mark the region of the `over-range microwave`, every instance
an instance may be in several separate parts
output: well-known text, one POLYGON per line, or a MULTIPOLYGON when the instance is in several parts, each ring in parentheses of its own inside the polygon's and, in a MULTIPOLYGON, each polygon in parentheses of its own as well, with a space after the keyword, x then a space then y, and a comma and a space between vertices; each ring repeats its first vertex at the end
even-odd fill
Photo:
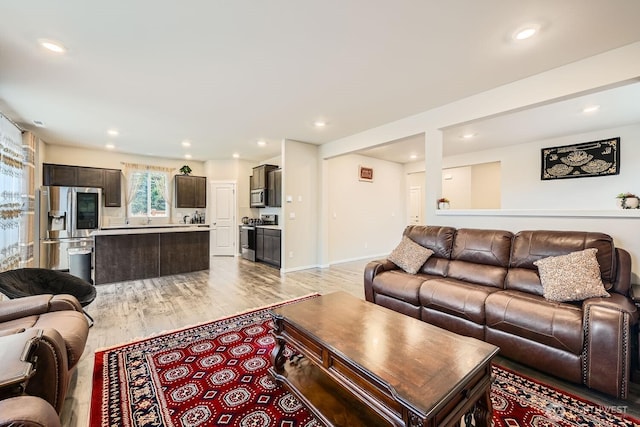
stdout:
POLYGON ((254 189, 256 190, 251 190, 250 195, 250 207, 254 208, 257 207, 266 207, 266 190, 264 189, 254 189))

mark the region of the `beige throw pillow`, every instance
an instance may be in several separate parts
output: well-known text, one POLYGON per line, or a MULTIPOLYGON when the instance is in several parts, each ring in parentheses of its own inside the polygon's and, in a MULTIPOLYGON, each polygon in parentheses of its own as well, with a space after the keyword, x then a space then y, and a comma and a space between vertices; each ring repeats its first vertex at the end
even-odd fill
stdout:
POLYGON ((566 255, 544 258, 534 262, 538 269, 540 278, 543 288, 543 294, 546 299, 559 302, 570 301, 580 301, 593 297, 610 297, 605 289, 601 277, 600 267, 596 257, 597 249, 590 248, 582 251, 573 252, 566 255))
POLYGON ((393 250, 388 259, 405 271, 411 274, 416 274, 429 257, 435 252, 416 243, 406 236, 403 236, 399 245, 393 250))

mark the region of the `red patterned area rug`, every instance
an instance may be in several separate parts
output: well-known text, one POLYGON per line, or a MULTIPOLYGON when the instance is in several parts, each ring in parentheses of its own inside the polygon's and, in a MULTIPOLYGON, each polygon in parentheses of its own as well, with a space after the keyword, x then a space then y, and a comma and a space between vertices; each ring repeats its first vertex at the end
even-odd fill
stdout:
MULTIPOLYGON (((312 427, 321 425, 299 401, 271 378, 267 371, 270 363, 268 355, 276 342, 269 332, 274 326, 267 310, 277 305, 96 352, 89 425, 93 427, 190 426, 312 427)), ((545 426, 639 426, 638 421, 624 416, 611 408, 603 408, 541 384, 494 365, 494 379, 491 398, 494 406, 493 423, 495 427, 545 426)))

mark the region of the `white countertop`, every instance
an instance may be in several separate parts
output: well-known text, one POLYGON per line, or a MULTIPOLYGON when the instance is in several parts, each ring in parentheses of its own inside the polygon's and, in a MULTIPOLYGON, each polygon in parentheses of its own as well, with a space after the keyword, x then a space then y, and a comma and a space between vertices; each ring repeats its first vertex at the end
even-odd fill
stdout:
POLYGON ((136 225, 132 226, 126 225, 108 226, 92 233, 92 236, 121 235, 126 234, 143 234, 162 233, 187 232, 210 231, 208 224, 167 224, 163 225, 136 225))
POLYGON ((281 230, 281 226, 277 225, 256 225, 257 228, 263 228, 268 229, 281 230))

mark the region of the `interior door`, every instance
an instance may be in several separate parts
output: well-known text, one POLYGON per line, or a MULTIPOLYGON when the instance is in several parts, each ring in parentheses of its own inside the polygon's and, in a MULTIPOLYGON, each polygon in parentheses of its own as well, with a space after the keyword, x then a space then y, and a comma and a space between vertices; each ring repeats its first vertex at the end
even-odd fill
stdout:
POLYGON ((422 224, 422 206, 421 187, 417 186, 412 186, 409 190, 409 224, 422 224))
POLYGON ((236 210, 236 184, 228 182, 213 182, 211 185, 211 221, 210 225, 211 229, 211 253, 215 256, 234 256, 237 251, 237 228, 235 224, 236 210))

